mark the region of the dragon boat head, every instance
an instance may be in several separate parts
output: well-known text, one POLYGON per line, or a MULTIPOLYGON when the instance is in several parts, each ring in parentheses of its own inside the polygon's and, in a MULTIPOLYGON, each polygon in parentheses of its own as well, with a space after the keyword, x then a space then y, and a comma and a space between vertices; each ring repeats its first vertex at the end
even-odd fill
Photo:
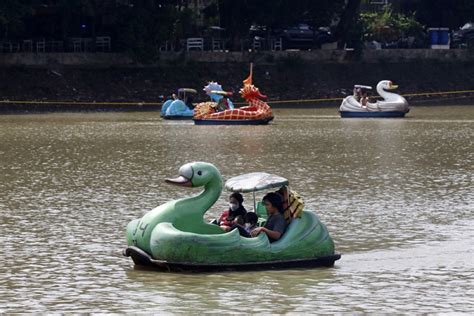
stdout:
POLYGON ((240 89, 239 93, 241 94, 242 98, 246 99, 247 101, 251 99, 265 99, 268 97, 265 95, 261 94, 261 93, 257 87, 252 84, 247 84, 249 85, 244 85, 244 87, 240 89))
POLYGON ((175 178, 169 178, 165 180, 166 183, 180 186, 189 187, 199 187, 204 186, 214 180, 218 179, 222 181, 220 173, 218 169, 212 164, 204 162, 192 162, 181 166, 178 172, 179 176, 175 178))

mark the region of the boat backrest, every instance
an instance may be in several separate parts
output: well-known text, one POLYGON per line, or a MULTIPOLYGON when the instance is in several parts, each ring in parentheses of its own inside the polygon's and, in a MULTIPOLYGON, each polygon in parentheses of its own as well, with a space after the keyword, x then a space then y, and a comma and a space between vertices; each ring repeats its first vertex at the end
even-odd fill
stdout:
POLYGON ((289 199, 290 191, 287 185, 283 186, 275 193, 281 194, 280 195, 282 198, 282 204, 284 212, 283 215, 288 225, 290 223, 292 218, 289 206, 289 199))
POLYGON ((259 218, 264 218, 266 219, 268 217, 266 209, 262 201, 258 201, 257 203, 256 201, 256 207, 255 212, 259 218))
POLYGON ((291 218, 297 218, 301 217, 301 214, 304 208, 304 202, 300 195, 296 192, 295 191, 291 191, 289 195, 288 203, 289 203, 288 209, 289 209, 291 218))
POLYGON ((256 201, 256 206, 255 213, 257 214, 258 218, 257 226, 262 227, 265 225, 268 218, 268 215, 265 207, 262 201, 258 201, 257 203, 256 201))

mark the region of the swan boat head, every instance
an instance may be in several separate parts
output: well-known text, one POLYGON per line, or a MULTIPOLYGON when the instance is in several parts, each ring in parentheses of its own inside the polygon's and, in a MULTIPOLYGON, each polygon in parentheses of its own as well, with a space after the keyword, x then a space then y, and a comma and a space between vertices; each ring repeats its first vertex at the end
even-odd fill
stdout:
POLYGON ((193 163, 188 163, 180 167, 177 178, 169 178, 165 180, 166 183, 180 186, 189 187, 205 187, 209 185, 214 182, 222 183, 221 175, 217 168, 213 165, 209 163, 203 162, 191 162, 193 163))
POLYGON ((394 85, 392 81, 388 80, 381 80, 377 85, 377 89, 379 89, 379 87, 384 90, 393 90, 398 88, 398 85, 394 85))
POLYGON ((377 101, 377 105, 379 108, 383 108, 387 110, 403 112, 408 112, 409 110, 408 103, 404 97, 396 93, 387 91, 398 89, 398 85, 393 84, 393 82, 389 80, 381 80, 377 85, 377 93, 384 99, 381 101, 377 101))

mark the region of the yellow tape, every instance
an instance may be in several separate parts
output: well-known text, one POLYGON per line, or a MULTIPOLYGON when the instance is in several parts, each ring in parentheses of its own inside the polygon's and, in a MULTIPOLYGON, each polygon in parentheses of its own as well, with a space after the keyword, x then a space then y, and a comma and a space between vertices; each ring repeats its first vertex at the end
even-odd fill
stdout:
POLYGON ((141 105, 162 105, 163 103, 161 102, 157 103, 151 102, 92 102, 70 101, 28 101, 8 100, 0 100, 0 103, 7 104, 48 104, 71 105, 141 105))
MULTIPOLYGON (((155 106, 162 105, 164 102, 102 102, 60 101, 32 101, 10 100, 0 100, 0 104, 47 104, 70 105, 126 105, 149 106, 155 106)), ((343 99, 343 97, 338 97, 336 98, 330 98, 308 99, 301 99, 279 100, 268 101, 270 104, 287 103, 327 102, 328 101, 339 101, 343 99)), ((442 95, 474 93, 474 90, 462 90, 458 91, 430 92, 420 93, 403 94, 402 96, 408 97, 419 96, 442 95)), ((234 102, 234 104, 239 105, 244 105, 248 103, 243 102, 234 102)), ((376 98, 375 96, 372 98, 376 98)))

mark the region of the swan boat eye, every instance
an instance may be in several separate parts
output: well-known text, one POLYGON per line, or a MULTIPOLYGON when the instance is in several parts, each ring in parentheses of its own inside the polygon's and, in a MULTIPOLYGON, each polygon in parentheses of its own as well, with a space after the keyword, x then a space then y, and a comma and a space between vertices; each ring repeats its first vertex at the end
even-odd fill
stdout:
POLYGON ((196 173, 200 176, 202 175, 202 171, 200 170, 196 173))

